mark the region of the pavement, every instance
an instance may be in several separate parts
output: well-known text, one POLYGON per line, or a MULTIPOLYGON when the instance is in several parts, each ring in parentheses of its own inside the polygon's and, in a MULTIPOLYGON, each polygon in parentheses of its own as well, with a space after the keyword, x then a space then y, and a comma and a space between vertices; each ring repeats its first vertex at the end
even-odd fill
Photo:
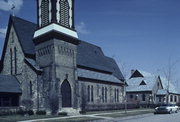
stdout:
POLYGON ((91 122, 180 122, 180 113, 166 114, 162 114, 154 115, 153 113, 149 113, 149 114, 140 115, 132 116, 118 118, 114 118, 110 120, 105 120, 107 119, 101 120, 96 120, 91 122))
MULTIPOLYGON (((123 114, 126 112, 122 111, 120 112, 111 112, 103 113, 91 114, 87 115, 89 114, 85 115, 77 115, 73 116, 61 117, 52 118, 38 119, 33 120, 19 121, 20 122, 33 122, 42 121, 55 120, 59 120, 68 119, 75 118, 88 117, 89 119, 89 117, 93 118, 102 119, 102 121, 103 122, 105 121, 110 122, 110 121, 115 122, 113 120, 115 119, 111 117, 106 117, 103 115, 109 115, 114 113, 115 114, 123 114)), ((149 109, 145 110, 147 109, 143 110, 133 110, 127 111, 128 113, 143 112, 144 111, 145 112, 149 111, 149 109)), ((100 122, 101 122, 101 120, 99 121, 100 122)), ((97 121, 96 119, 95 121, 97 121)))

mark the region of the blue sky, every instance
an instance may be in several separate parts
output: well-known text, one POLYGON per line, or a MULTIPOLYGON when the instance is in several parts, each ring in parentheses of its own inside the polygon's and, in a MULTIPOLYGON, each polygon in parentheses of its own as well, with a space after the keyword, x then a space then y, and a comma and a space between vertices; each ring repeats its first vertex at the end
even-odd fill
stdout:
MULTIPOLYGON (((75 8, 75 18, 76 26, 80 39, 97 45, 101 47, 106 55, 115 58, 119 65, 123 64, 126 69, 140 69, 151 73, 158 74, 163 74, 164 69, 167 69, 167 65, 170 59, 171 63, 178 61, 174 69, 175 75, 173 76, 174 81, 180 80, 180 76, 177 74, 180 74, 180 31, 180 0, 110 0, 112 1, 104 0, 75 0, 76 3, 75 8)), ((8 6, 13 1, 16 6, 15 13, 16 16, 20 17, 33 22, 36 22, 36 0, 2 0, 0 2, 0 31, 4 32, 3 28, 6 28, 9 16, 12 13, 10 5, 8 10, 3 7, 1 2, 8 3, 8 6)), ((0 33, 0 51, 2 50, 4 41, 4 36, 0 33)))

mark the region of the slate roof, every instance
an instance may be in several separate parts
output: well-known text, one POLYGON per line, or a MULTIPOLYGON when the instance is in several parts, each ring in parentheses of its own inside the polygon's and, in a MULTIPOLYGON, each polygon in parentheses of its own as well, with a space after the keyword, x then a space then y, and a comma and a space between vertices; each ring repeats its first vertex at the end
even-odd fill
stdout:
MULTIPOLYGON (((175 85, 171 83, 171 82, 170 80, 169 87, 169 91, 170 93, 179 94, 177 87, 175 87, 175 85)), ((160 78, 164 89, 167 90, 168 86, 168 81, 165 79, 167 78, 161 77, 160 78)))
POLYGON ((15 30, 17 33, 17 35, 19 39, 20 43, 22 46, 24 53, 34 55, 35 53, 35 47, 33 41, 32 43, 33 36, 37 26, 36 25, 36 24, 30 22, 17 17, 13 17, 13 16, 11 17, 12 19, 15 30))
POLYGON ((154 86, 157 81, 158 77, 150 73, 139 70, 134 70, 133 74, 131 74, 130 79, 127 80, 127 84, 128 84, 127 88, 127 92, 137 92, 148 91, 152 91, 154 86), (137 71, 139 75, 140 76, 132 77, 134 73, 137 73, 137 71), (146 85, 140 85, 142 82, 143 80, 146 85))
POLYGON ((157 92, 157 95, 166 95, 167 94, 167 90, 163 89, 159 89, 157 92))
MULTIPOLYGON (((78 65, 91 68, 94 69, 111 73, 119 79, 123 80, 124 79, 122 74, 118 66, 114 60, 108 57, 106 57, 100 47, 94 45, 83 41, 82 40, 78 46, 77 53, 77 65, 78 65)), ((33 35, 36 29, 36 24, 30 22, 17 17, 11 16, 12 22, 14 26, 18 36, 20 43, 22 46, 24 53, 35 55, 35 46, 33 42, 33 35)))
POLYGON ((127 81, 128 86, 127 87, 127 92, 135 92, 148 91, 152 91, 153 88, 157 80, 157 77, 143 77, 145 78, 139 77, 141 78, 132 78, 128 80, 127 81), (143 80, 146 84, 147 85, 140 85, 143 80))
POLYGON ((105 81, 110 82, 119 83, 121 83, 119 82, 124 83, 122 82, 116 77, 114 75, 102 73, 97 72, 88 70, 78 68, 77 72, 78 70, 78 77, 88 78, 98 80, 104 81, 107 82, 105 81))
POLYGON ((8 75, 0 75, 0 92, 11 93, 22 93, 21 88, 20 90, 20 85, 18 81, 14 76, 8 75))

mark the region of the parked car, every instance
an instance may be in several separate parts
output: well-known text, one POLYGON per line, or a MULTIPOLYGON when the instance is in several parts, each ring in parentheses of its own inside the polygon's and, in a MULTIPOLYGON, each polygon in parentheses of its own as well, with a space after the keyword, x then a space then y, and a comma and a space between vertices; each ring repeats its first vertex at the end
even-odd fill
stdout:
POLYGON ((163 113, 169 113, 170 114, 174 112, 175 113, 177 113, 179 109, 180 108, 176 105, 172 104, 166 104, 159 107, 156 107, 155 110, 154 114, 163 113))

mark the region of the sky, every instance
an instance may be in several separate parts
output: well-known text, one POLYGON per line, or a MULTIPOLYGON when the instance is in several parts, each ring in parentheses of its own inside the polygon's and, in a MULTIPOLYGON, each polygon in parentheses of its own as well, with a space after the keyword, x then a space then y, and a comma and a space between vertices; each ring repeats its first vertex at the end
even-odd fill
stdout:
MULTIPOLYGON (((100 46, 104 52, 104 54, 115 59, 120 67, 124 66, 123 67, 123 71, 125 68, 125 72, 129 71, 132 69, 138 69, 155 74, 159 74, 164 75, 164 71, 169 68, 167 64, 173 64, 173 81, 180 85, 179 80, 180 82, 180 13, 180 0, 109 0, 75 0, 75 16, 76 30, 78 31, 79 39, 100 46)), ((19 17, 36 23, 37 19, 36 14, 36 0, 0 0, 0 52, 2 52, 4 42, 5 32, 10 14, 14 14, 19 17), (11 9, 14 3, 15 8, 13 13, 11 9)))

